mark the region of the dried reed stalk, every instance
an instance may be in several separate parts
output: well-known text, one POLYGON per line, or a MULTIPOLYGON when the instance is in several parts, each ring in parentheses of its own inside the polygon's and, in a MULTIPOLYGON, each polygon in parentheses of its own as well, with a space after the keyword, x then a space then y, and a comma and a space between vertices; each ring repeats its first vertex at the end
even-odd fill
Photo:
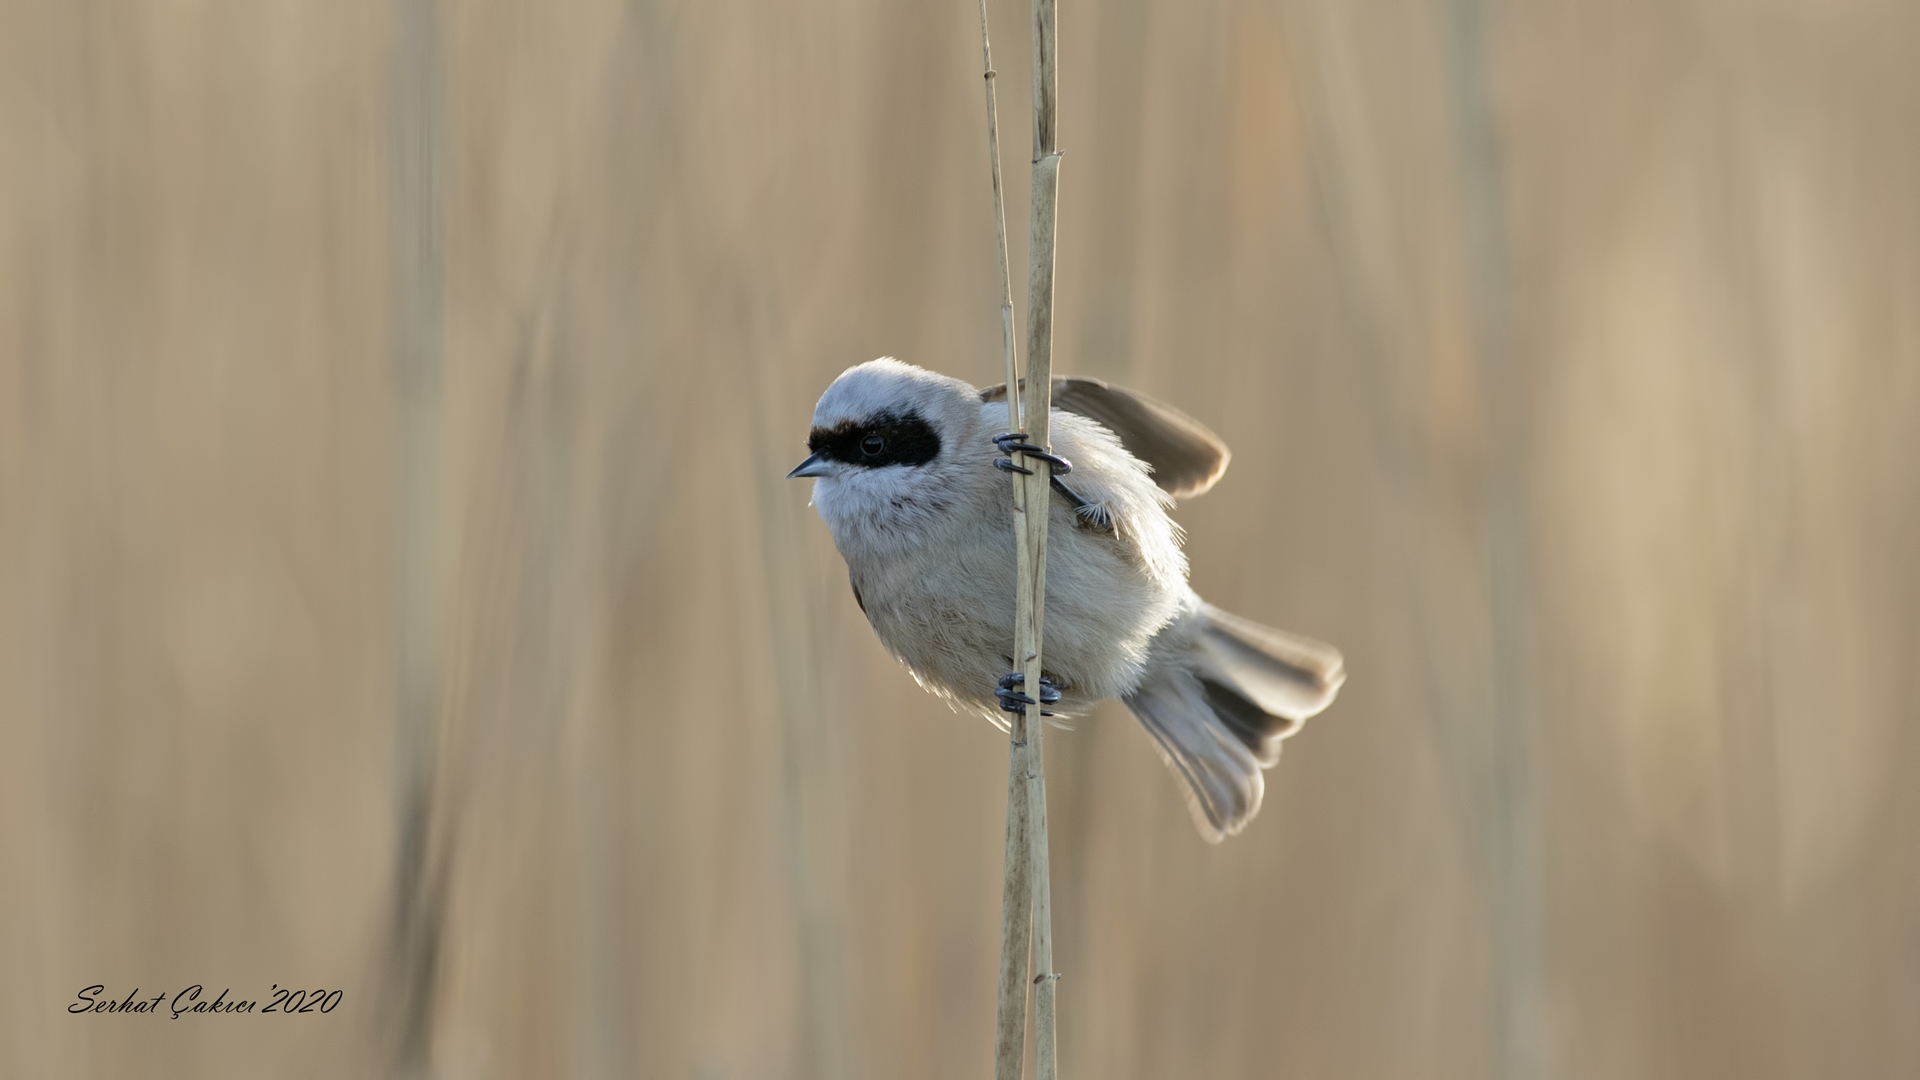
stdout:
MULTIPOLYGON (((1021 712, 1011 722, 1002 941, 995 1062, 995 1080, 1018 1080, 1023 1068, 1029 947, 1032 951, 1037 1066, 1041 1080, 1055 1080, 1057 1069, 1055 1025, 1055 975, 1051 969, 1050 892, 1041 721, 1021 712)), ((1010 277, 998 143, 997 110, 985 1, 980 6, 989 144, 1003 286, 1001 314, 1010 431, 1024 431, 1030 443, 1045 447, 1049 436, 1051 326, 1056 202, 1059 154, 1055 145, 1055 0, 1034 1, 1034 145, 1028 310, 1028 374, 1023 395, 1017 373, 1010 277)), ((1050 473, 1046 464, 1015 454, 1015 464, 1031 469, 1029 475, 1014 474, 1013 488, 1017 575, 1015 645, 1029 694, 1037 699, 1041 676, 1047 522, 1051 504, 1050 473)))
POLYGON ((441 730, 438 682, 443 613, 433 574, 439 536, 441 437, 445 410, 442 372, 445 256, 442 240, 441 168, 444 150, 441 25, 435 0, 393 0, 395 42, 389 71, 391 260, 391 349, 400 379, 401 486, 396 767, 399 811, 387 994, 390 1004, 381 1013, 392 1026, 391 1075, 404 1078, 429 1076, 447 906, 453 821, 445 812, 447 777, 438 759, 441 730))

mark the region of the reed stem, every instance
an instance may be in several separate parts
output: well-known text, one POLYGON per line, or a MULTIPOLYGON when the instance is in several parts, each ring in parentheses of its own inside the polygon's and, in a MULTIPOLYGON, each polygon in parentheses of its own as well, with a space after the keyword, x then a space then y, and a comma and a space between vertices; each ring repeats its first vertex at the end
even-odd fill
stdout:
MULTIPOLYGON (((1048 446, 1051 390, 1051 342, 1058 180, 1061 157, 1056 144, 1056 43, 1055 0, 1034 0, 1034 104, 1035 132, 1030 227, 1027 378, 1025 387, 1027 432, 1034 445, 1048 446)), ((1031 869, 1036 1070, 1039 1080, 1056 1080, 1058 1067, 1055 1013, 1057 976, 1052 964, 1050 876, 1043 757, 1043 724, 1036 716, 1027 738, 1028 823, 1031 869)), ((1037 462, 1032 475, 1017 476, 1026 490, 1027 505, 1042 508, 1028 517, 1026 538, 1031 566, 1031 652, 1016 652, 1025 658, 1025 686, 1037 689, 1041 677, 1048 520, 1051 497, 1049 469, 1037 462)))
MULTIPOLYGON (((1051 969, 1051 927, 1042 736, 1040 717, 1012 713, 1003 899, 1003 925, 995 1056, 995 1080, 1017 1080, 1022 1075, 1025 1035, 1028 953, 1032 949, 1037 1066, 1041 1080, 1056 1078, 1055 975, 1051 969)), ((1054 144, 1055 24, 1053 0, 1034 0, 1034 144, 1028 318, 1028 375, 1023 394, 1017 368, 994 81, 985 0, 980 6, 990 156, 1003 291, 1001 309, 1009 430, 1025 432, 1030 443, 1047 446, 1051 389, 1050 365, 1055 225, 1059 155, 1054 144)), ((1017 581, 1015 647, 1028 692, 1036 697, 1041 678, 1047 524, 1051 496, 1048 466, 1015 454, 1015 463, 1031 469, 1030 475, 1014 474, 1013 491, 1017 581)))

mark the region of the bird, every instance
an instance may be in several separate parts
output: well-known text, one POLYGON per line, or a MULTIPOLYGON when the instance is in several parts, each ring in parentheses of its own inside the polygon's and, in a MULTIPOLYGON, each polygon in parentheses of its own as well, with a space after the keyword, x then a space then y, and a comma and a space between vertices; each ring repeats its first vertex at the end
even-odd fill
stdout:
POLYGON ((1177 499, 1201 495, 1221 479, 1232 455, 1217 435, 1173 406, 1095 378, 1053 378, 1050 447, 1034 447, 1007 431, 1006 385, 985 388, 883 356, 848 368, 827 387, 813 411, 806 458, 787 476, 814 480, 811 500, 847 566, 854 599, 885 648, 928 690, 963 711, 980 713, 1004 727, 1003 713, 1042 703, 1049 716, 1072 717, 1107 699, 1121 700, 1142 724, 1182 791, 1195 826, 1209 844, 1240 832, 1258 814, 1264 795, 1264 772, 1279 760, 1282 741, 1331 704, 1346 678, 1342 654, 1329 645, 1234 615, 1202 600, 1189 585, 1182 531, 1169 514, 1177 499), (1009 452, 1053 471, 1045 586, 1042 680, 1036 696, 1026 693, 1013 658, 1016 568, 1009 452))

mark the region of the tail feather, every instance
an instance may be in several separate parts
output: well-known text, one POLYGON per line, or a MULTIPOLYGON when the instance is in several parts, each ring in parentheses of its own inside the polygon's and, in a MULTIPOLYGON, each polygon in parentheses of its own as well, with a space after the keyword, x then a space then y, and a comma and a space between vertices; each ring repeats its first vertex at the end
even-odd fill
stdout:
POLYGON ((1341 654, 1330 646, 1255 623, 1205 603, 1163 634, 1171 651, 1125 702, 1151 734, 1170 770, 1181 779, 1195 824, 1205 839, 1214 843, 1236 833, 1257 814, 1264 795, 1262 770, 1278 763, 1282 741, 1331 703, 1345 678, 1341 654))
POLYGON ((1193 820, 1206 842, 1216 843, 1237 832, 1258 812, 1265 791, 1260 762, 1240 737, 1219 719, 1209 706, 1199 680, 1186 671, 1177 670, 1147 683, 1123 700, 1154 739, 1164 763, 1184 783, 1182 789, 1193 820))
POLYGON ((1199 639, 1199 661, 1203 677, 1234 687, 1267 715, 1303 722, 1330 705, 1345 678, 1343 659, 1337 649, 1311 639, 1277 630, 1235 615, 1208 603, 1201 606, 1207 625, 1199 639))
POLYGON ((1217 719, 1248 748, 1261 768, 1270 768, 1278 763, 1282 741, 1299 727, 1300 720, 1270 716, 1234 686, 1201 676, 1199 680, 1207 706, 1212 709, 1217 719))

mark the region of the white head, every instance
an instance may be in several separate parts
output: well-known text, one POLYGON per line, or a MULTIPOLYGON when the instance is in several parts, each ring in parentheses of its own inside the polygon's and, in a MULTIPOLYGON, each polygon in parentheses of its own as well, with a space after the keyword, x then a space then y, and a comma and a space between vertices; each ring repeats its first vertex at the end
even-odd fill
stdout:
POLYGON ((844 550, 848 541, 864 544, 914 543, 947 520, 968 494, 963 479, 978 470, 991 446, 979 431, 981 404, 978 391, 967 383, 888 358, 881 358, 847 369, 828 387, 815 408, 808 444, 813 453, 788 475, 816 479, 813 502, 844 550))

